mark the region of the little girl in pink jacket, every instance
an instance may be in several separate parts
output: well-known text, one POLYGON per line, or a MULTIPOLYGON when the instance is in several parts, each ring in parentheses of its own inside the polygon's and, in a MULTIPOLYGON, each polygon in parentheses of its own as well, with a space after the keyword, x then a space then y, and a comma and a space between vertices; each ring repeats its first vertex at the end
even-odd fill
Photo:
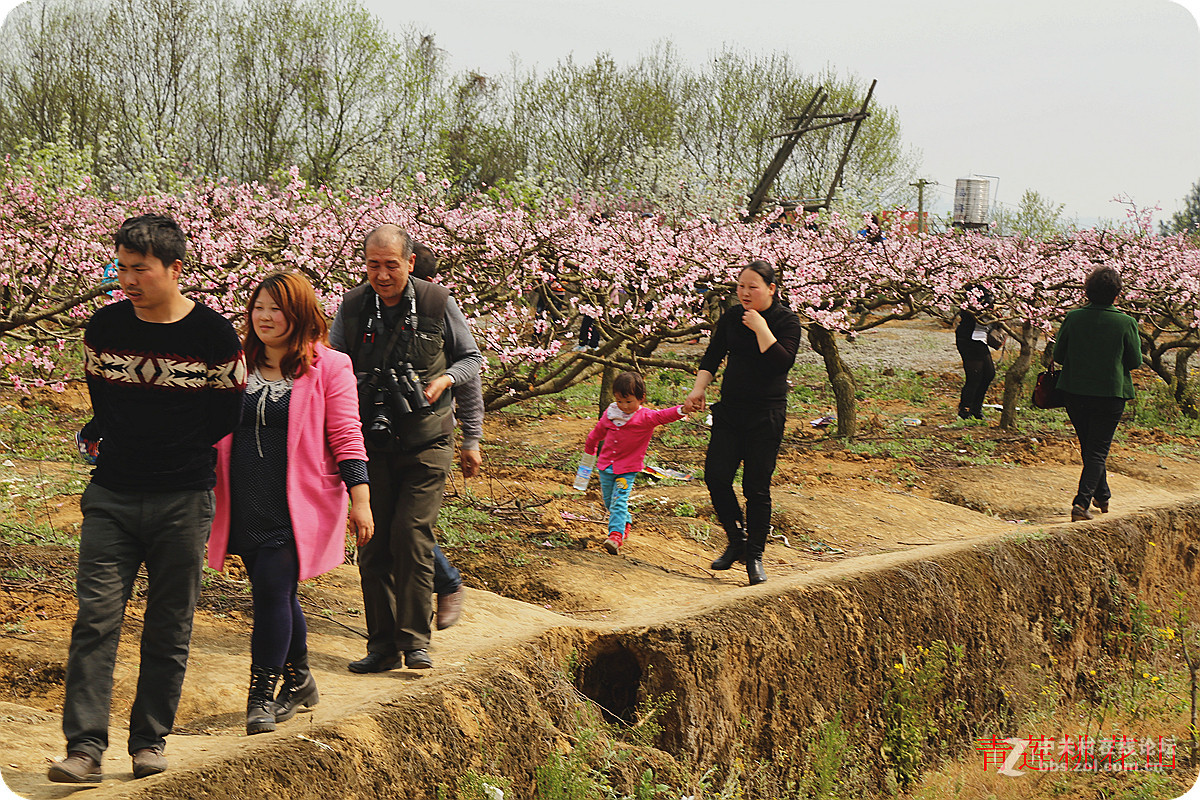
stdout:
POLYGON ((586 439, 585 450, 586 454, 596 454, 598 445, 603 440, 596 464, 605 505, 609 512, 609 535, 603 546, 615 555, 628 536, 631 520, 628 502, 637 474, 644 468, 644 459, 653 431, 658 426, 684 418, 680 405, 658 411, 641 406, 645 396, 644 378, 638 372, 623 372, 613 382, 614 402, 608 407, 586 439))

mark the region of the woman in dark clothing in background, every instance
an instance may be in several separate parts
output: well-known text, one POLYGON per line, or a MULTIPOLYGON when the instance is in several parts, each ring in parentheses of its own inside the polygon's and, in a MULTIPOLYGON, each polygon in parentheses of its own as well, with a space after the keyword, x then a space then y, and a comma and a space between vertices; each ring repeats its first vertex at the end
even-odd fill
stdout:
MULTIPOLYGON (((955 332, 957 349, 962 359, 965 378, 958 408, 958 416, 963 419, 973 418, 983 420, 982 408, 989 387, 996 374, 989 347, 998 348, 1000 339, 996 338, 989 340, 991 326, 980 322, 976 313, 964 306, 959 312, 960 321, 955 332)), ((976 284, 970 284, 964 287, 969 299, 974 298, 982 309, 990 309, 994 302, 994 297, 987 287, 976 284)))
POLYGON ((728 356, 719 402, 712 405, 712 430, 705 463, 705 480, 715 512, 730 541, 725 551, 711 565, 714 570, 727 570, 736 562, 745 560, 750 585, 766 582, 761 559, 770 527, 771 505, 770 486, 786 418, 787 374, 794 363, 801 335, 800 319, 777 299, 774 269, 764 261, 754 261, 741 271, 737 285, 738 305, 725 312, 715 326, 693 387, 684 404, 685 414, 705 408, 705 391, 728 356), (738 466, 743 465, 742 491, 747 503, 744 517, 732 486, 738 466))
POLYGON ((1111 494, 1106 478, 1106 462, 1111 442, 1127 400, 1135 397, 1131 371, 1142 363, 1138 326, 1134 318, 1115 309, 1113 305, 1122 288, 1121 275, 1112 267, 1099 267, 1090 274, 1083 285, 1088 304, 1067 314, 1059 330, 1053 353, 1054 360, 1063 365, 1056 386, 1066 393, 1066 409, 1079 440, 1083 467, 1071 514, 1072 521, 1093 519, 1088 507, 1093 503, 1102 514, 1108 511, 1111 494))

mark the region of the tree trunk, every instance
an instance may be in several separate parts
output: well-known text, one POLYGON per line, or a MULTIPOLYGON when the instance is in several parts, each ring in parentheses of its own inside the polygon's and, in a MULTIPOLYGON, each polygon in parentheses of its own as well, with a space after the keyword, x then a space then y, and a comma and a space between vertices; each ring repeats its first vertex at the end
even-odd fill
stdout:
POLYGON ((602 414, 614 400, 612 389, 613 382, 618 373, 615 367, 609 365, 604 368, 602 376, 599 398, 598 417, 602 414))
POLYGON ((1174 397, 1182 413, 1193 419, 1200 418, 1200 407, 1198 407, 1197 399, 1190 386, 1189 359, 1198 350, 1196 346, 1181 349, 1176 353, 1174 375, 1174 397))
POLYGON ((815 352, 822 356, 835 398, 837 419, 836 436, 849 440, 854 438, 857 432, 856 401, 856 384, 852 373, 840 356, 835 337, 831 331, 815 323, 807 326, 810 344, 815 352))
POLYGON ((1033 362, 1040 331, 1030 323, 1023 323, 1019 337, 1020 348, 1018 356, 1005 373, 1000 428, 1011 429, 1015 427, 1017 419, 1017 404, 1023 392, 1025 378, 1033 362))

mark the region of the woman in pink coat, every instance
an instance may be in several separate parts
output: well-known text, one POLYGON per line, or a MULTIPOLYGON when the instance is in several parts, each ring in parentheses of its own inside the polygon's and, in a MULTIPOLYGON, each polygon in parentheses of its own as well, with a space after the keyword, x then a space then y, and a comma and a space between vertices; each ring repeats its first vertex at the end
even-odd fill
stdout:
POLYGON ((251 643, 251 676, 247 707, 247 734, 274 730, 277 722, 291 718, 300 706, 311 707, 319 698, 307 661, 306 623, 297 596, 297 582, 331 570, 343 561, 349 494, 349 521, 360 547, 372 537, 373 525, 355 378, 349 357, 326 346, 327 325, 311 284, 299 273, 273 272, 250 294, 243 344, 249 373, 241 426, 217 445, 218 458, 215 515, 208 548, 208 564, 222 570, 228 552, 240 555, 251 581, 254 615, 251 643), (277 698, 274 689, 282 674, 283 682, 277 698))

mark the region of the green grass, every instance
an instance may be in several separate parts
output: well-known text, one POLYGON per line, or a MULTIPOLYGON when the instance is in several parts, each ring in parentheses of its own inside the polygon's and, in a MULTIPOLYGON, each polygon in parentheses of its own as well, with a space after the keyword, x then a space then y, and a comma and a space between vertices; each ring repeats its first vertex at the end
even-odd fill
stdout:
POLYGON ((33 402, 26 406, 13 403, 0 403, 0 460, 17 455, 23 458, 34 460, 68 461, 77 458, 73 435, 90 419, 90 414, 81 415, 62 411, 45 404, 33 402))
POLYGON ((0 522, 0 541, 12 545, 23 545, 30 544, 41 545, 50 544, 78 548, 78 537, 66 531, 53 527, 45 521, 39 522, 32 520, 23 521, 12 519, 10 514, 4 513, 5 520, 0 522))
POLYGON ((473 547, 487 542, 514 538, 511 529, 490 515, 467 502, 447 502, 441 507, 436 528, 439 544, 451 547, 473 547))
POLYGON ((1137 426, 1159 429, 1172 433, 1195 436, 1200 433, 1200 420, 1189 418, 1183 414, 1173 396, 1170 387, 1158 380, 1148 389, 1140 390, 1132 404, 1134 408, 1134 422, 1137 426))
POLYGON ((886 375, 878 370, 861 368, 855 372, 859 399, 869 398, 876 401, 903 401, 918 406, 928 405, 931 401, 928 390, 929 382, 919 377, 914 370, 887 370, 894 374, 886 375))

